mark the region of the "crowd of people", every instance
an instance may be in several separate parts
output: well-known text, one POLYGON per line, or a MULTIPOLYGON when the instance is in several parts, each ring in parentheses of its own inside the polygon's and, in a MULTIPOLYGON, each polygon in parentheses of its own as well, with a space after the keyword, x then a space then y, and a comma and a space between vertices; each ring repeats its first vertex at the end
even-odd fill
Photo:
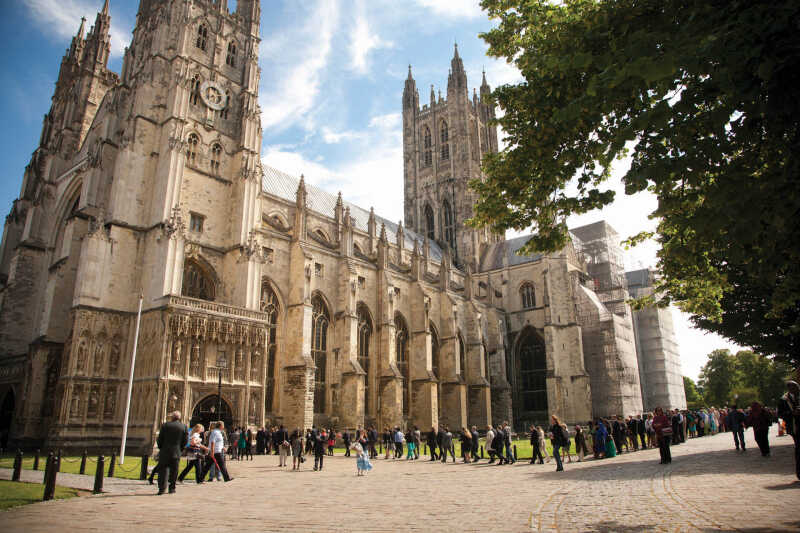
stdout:
MULTIPOLYGON (((445 423, 424 433, 416 426, 404 432, 400 427, 385 427, 380 434, 374 426, 358 427, 355 431, 313 427, 305 432, 296 427, 290 434, 284 426, 264 427, 254 433, 251 429, 237 428, 226 434, 223 422, 214 422, 207 431, 200 423, 188 430, 179 422, 181 413, 175 412, 158 436, 159 460, 149 479, 159 474, 159 494, 164 493, 168 481, 170 493, 175 491, 175 480, 182 482, 193 468, 196 481, 231 480, 225 465, 226 453, 233 460, 253 460, 253 453, 279 455, 279 467, 287 466, 287 459, 291 455, 293 470, 300 470, 306 455, 314 455, 314 471, 322 471, 325 456, 332 456, 337 442, 342 440, 347 458, 355 452, 357 475, 362 475, 372 469, 372 461, 378 458, 378 443, 385 451, 384 460, 419 460, 423 443, 430 461, 447 462, 448 455, 456 463, 455 441, 460 442, 461 462, 473 463, 483 459, 483 450, 488 456, 488 464, 514 464, 518 459, 512 443, 515 435, 507 421, 496 425, 488 425, 482 438, 476 426, 462 427, 453 431, 445 423), (187 457, 188 463, 181 473, 177 472, 181 455, 187 457)), ((555 415, 551 416, 549 425, 530 425, 528 435, 531 446, 530 464, 555 461, 557 471, 563 471, 563 461, 572 462, 572 440, 577 461, 582 461, 590 455, 597 460, 652 448, 659 448, 661 464, 672 463, 670 447, 694 439, 725 432, 731 432, 736 450, 746 451, 745 429, 752 428, 755 441, 763 457, 770 457, 769 428, 774 421, 782 424, 780 434, 786 433, 794 438, 797 476, 800 480, 800 449, 798 442, 800 427, 800 386, 791 380, 775 411, 756 402, 744 409, 734 405, 729 407, 666 411, 659 407, 652 412, 625 417, 619 416, 594 419, 583 426, 575 424, 573 432, 555 415), (550 454, 546 444, 550 440, 550 454)))

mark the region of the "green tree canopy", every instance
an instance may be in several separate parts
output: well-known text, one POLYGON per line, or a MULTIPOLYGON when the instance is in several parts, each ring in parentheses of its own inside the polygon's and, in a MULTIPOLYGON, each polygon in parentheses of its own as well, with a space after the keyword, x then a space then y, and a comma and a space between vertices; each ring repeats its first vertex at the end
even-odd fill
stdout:
POLYGON ((683 376, 685 395, 687 403, 687 407, 690 409, 697 409, 705 406, 704 400, 700 394, 694 381, 689 377, 683 376))
MULTIPOLYGON (((765 358, 749 350, 742 350, 733 355, 726 349, 712 351, 708 356, 708 360, 702 368, 698 385, 702 390, 702 396, 706 405, 718 407, 735 404, 744 407, 755 401, 774 406, 785 390, 785 380, 791 375, 791 367, 779 362, 765 358)), ((687 403, 689 403, 689 395, 687 391, 687 403)))
POLYGON ((800 2, 785 0, 713 0, 697 2, 670 0, 482 0, 482 6, 499 25, 482 36, 489 45, 489 54, 515 63, 524 77, 523 83, 498 87, 492 96, 504 113, 498 121, 506 133, 507 148, 484 159, 485 181, 475 180, 471 185, 479 194, 472 223, 500 230, 534 228, 535 234, 521 252, 558 251, 569 241, 566 218, 612 204, 615 193, 604 185, 614 160, 630 153, 632 164, 623 177, 626 195, 651 190, 659 201, 651 216, 659 221, 654 235, 640 234, 629 241, 634 244, 653 235, 659 245, 658 257, 660 305, 676 304, 701 326, 742 344, 800 365, 800 233, 796 229, 800 206, 800 2))

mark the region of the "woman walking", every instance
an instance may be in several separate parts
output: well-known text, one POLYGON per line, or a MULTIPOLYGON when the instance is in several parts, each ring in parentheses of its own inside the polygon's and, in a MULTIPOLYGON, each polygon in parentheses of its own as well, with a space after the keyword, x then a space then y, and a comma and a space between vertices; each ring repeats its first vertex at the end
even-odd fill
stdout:
POLYGON ((549 463, 551 459, 547 451, 546 447, 545 432, 541 426, 537 426, 536 430, 537 429, 539 441, 539 449, 541 453, 548 463, 549 463))
POLYGON ((471 433, 466 427, 462 427, 460 439, 462 454, 464 463, 470 463, 471 461, 470 455, 471 457, 472 440, 471 433))
POLYGON ((187 446, 187 465, 178 477, 178 481, 182 483, 193 466, 195 469, 195 479, 198 484, 203 483, 202 474, 202 470, 205 454, 209 449, 202 444, 202 436, 204 432, 204 425, 198 424, 193 427, 187 446))
POLYGON ((769 428, 771 424, 771 418, 769 414, 759 402, 752 402, 750 413, 746 419, 746 425, 753 427, 754 437, 763 457, 770 457, 770 448, 768 436, 769 428))
POLYGON ((366 433, 363 429, 358 438, 352 446, 357 456, 356 466, 357 464, 357 476, 363 476, 368 471, 372 469, 372 465, 369 459, 366 447, 368 443, 366 433))
POLYGON ((593 450, 595 459, 602 459, 605 455, 606 445, 606 441, 608 437, 606 427, 601 419, 597 419, 594 440, 594 445, 593 450))
POLYGON ((553 439, 553 456, 556 461, 557 467, 556 471, 563 471, 563 465, 560 454, 560 448, 569 446, 569 437, 566 429, 557 416, 553 414, 551 418, 552 425, 550 429, 553 439))
POLYGON ((671 463, 670 443, 672 436, 672 426, 668 417, 664 415, 663 409, 660 407, 655 408, 655 414, 652 425, 654 429, 660 452, 661 462, 660 464, 667 464, 671 463))
POLYGON ((303 434, 299 428, 295 428, 290 437, 290 442, 293 464, 293 470, 299 470, 301 465, 304 461, 303 454, 303 434))
MULTIPOLYGON (((604 456, 607 458, 611 458, 616 457, 618 451, 613 436, 607 434, 605 441, 605 445, 604 456)), ((610 428, 613 426, 609 420, 603 419, 602 423, 606 428, 610 428)))

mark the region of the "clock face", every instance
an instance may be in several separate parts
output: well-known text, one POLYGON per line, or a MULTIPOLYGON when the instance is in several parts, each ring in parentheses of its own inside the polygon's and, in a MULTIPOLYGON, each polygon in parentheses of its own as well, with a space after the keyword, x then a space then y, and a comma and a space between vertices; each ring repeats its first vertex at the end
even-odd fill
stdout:
POLYGON ((224 91, 220 85, 213 81, 205 81, 200 88, 200 94, 203 101, 209 108, 219 111, 225 108, 227 104, 227 97, 224 91))

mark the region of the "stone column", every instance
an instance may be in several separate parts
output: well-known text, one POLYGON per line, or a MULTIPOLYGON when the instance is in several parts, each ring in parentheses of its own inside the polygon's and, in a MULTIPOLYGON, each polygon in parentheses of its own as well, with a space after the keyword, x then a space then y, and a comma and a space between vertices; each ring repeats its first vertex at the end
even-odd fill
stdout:
POLYGON ((429 328, 429 312, 431 304, 431 298, 423 292, 419 284, 415 283, 411 292, 411 299, 412 310, 410 318, 410 363, 412 410, 410 414, 411 423, 423 429, 438 425, 438 397, 436 383, 432 370, 431 336, 429 328))

